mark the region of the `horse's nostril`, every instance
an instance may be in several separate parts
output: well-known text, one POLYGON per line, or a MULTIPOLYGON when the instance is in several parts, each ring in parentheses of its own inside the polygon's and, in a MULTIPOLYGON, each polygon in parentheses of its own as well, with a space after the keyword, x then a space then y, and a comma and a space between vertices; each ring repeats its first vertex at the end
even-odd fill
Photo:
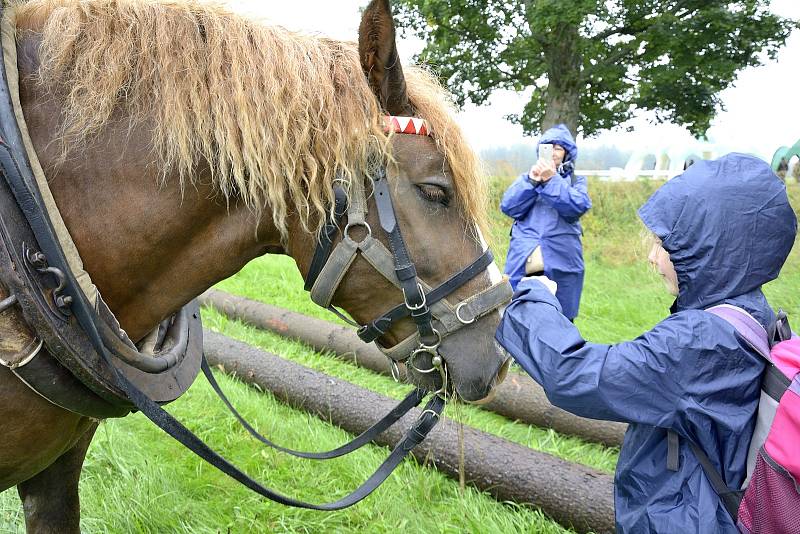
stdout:
POLYGON ((505 379, 508 373, 510 366, 511 362, 511 358, 507 358, 501 367, 498 373, 497 380, 495 385, 501 384, 505 379))

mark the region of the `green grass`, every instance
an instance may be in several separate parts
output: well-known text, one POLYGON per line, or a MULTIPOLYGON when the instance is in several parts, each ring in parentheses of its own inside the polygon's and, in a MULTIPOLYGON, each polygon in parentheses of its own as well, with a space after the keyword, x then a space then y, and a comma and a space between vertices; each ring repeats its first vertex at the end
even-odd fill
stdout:
MULTIPOLYGON (((83 532, 143 533, 294 532, 363 532, 394 533, 398 531, 440 532, 566 532, 533 509, 504 504, 468 487, 462 494, 457 484, 432 469, 418 465, 414 459, 404 463, 365 503, 342 512, 326 513, 292 509, 263 500, 193 456, 139 414, 100 425, 83 470, 81 489, 83 532)), ((206 382, 199 379, 182 400, 174 404, 169 410, 212 445, 259 480, 286 493, 315 502, 335 500, 359 484, 385 459, 388 449, 371 445, 348 457, 324 462, 312 462, 269 451, 253 440, 219 404, 206 382)), ((264 433, 294 447, 311 450, 330 449, 353 436, 302 412, 291 409, 271 397, 221 374, 219 379, 234 404, 264 433)), ((0 532, 23 532, 14 490, 0 495, 0 532)))
MULTIPOLYGON (((289 509, 266 502, 200 462, 140 415, 103 423, 91 447, 82 477, 82 525, 84 532, 363 532, 565 532, 563 528, 532 509, 499 502, 470 488, 462 493, 456 483, 412 460, 405 463, 371 498, 355 507, 335 514, 289 509)), ((597 342, 614 342, 634 338, 666 316, 671 299, 646 264, 636 210, 659 184, 650 182, 615 184, 591 182, 590 189, 595 208, 584 218, 587 273, 578 327, 587 339, 597 342)), ((383 460, 389 449, 370 445, 354 456, 323 463, 294 459, 263 450, 226 413, 202 379, 169 408, 193 430, 262 481, 294 496, 317 502, 335 499, 358 485, 383 460)), ((270 396, 222 375, 220 380, 237 407, 262 431, 289 446, 314 450, 332 448, 351 437, 336 427, 281 404, 270 396)), ((397 399, 409 388, 275 335, 247 327, 210 310, 203 311, 206 326, 316 369, 397 399)), ((466 405, 446 412, 466 424, 519 443, 606 471, 613 470, 618 451, 512 421, 466 405)), ((235 276, 217 285, 220 289, 275 304, 333 322, 338 319, 310 302, 291 258, 269 257, 256 260, 235 276)), ((795 317, 800 316, 800 251, 794 249, 780 278, 764 289, 774 307, 782 307, 795 317)), ((14 489, 0 494, 0 532, 22 532, 22 516, 14 489)), ((505 257, 510 221, 496 210, 492 212, 494 254, 500 261, 505 257)), ((493 206, 497 206, 508 179, 493 180, 493 206)), ((800 187, 792 185, 789 192, 795 206, 800 206, 800 187)))

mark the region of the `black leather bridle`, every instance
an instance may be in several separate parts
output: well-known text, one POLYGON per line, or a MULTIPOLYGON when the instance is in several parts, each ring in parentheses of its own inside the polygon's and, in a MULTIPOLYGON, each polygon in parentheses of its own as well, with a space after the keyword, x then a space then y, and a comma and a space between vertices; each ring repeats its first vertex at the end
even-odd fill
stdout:
POLYGON ((447 390, 447 367, 437 350, 443 338, 504 304, 511 298, 511 290, 507 281, 502 281, 461 302, 454 309, 443 300, 488 268, 493 263, 493 254, 487 249, 469 265, 435 288, 431 288, 418 277, 415 265, 411 258, 397 222, 385 166, 379 165, 370 177, 380 225, 388 237, 391 253, 374 237, 366 219, 366 202, 362 184, 355 180, 351 181, 349 198, 340 182, 334 186, 334 206, 332 215, 323 226, 306 278, 305 289, 311 292, 312 299, 358 329, 358 335, 365 342, 375 342, 379 349, 389 358, 396 376, 396 362, 404 362, 420 373, 439 372, 443 384, 436 393, 445 394, 447 390), (356 323, 336 309, 331 302, 336 291, 353 261, 359 252, 376 269, 403 292, 404 301, 363 326, 356 323), (407 317, 413 319, 417 332, 391 348, 385 348, 377 342, 396 322, 407 317), (350 235, 350 228, 362 225, 366 230, 366 236, 356 243, 350 235), (424 369, 417 366, 416 357, 422 353, 431 355, 431 367, 424 369), (341 220, 346 213, 347 220, 344 230, 340 230, 341 220), (334 247, 335 237, 341 233, 341 241, 334 247))

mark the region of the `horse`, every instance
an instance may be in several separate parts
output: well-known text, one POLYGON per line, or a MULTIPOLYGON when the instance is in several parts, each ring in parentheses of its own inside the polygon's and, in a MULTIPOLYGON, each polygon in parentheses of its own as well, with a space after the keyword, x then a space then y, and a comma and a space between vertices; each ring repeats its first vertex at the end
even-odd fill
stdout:
MULTIPOLYGON (((450 98, 432 76, 420 68, 400 66, 395 40, 395 29, 388 0, 373 0, 362 14, 357 43, 305 35, 250 20, 223 7, 186 0, 33 0, 12 5, 19 78, 19 96, 29 135, 65 225, 93 282, 131 340, 137 341, 182 306, 219 281, 239 271, 250 260, 268 253, 290 255, 303 275, 309 272, 321 231, 333 215, 335 184, 362 185, 368 191, 366 224, 344 231, 356 241, 368 233, 388 244, 366 176, 374 172, 376 159, 385 162, 397 219, 420 279, 433 286, 443 283, 485 251, 487 189, 476 158, 456 123, 450 98), (386 129, 386 115, 423 118, 432 135, 402 135, 386 129)), ((79 532, 78 478, 98 420, 57 407, 32 391, 6 368, 0 365, 0 491, 16 485, 23 504, 27 532, 79 532)), ((509 360, 493 341, 500 314, 496 308, 438 342, 454 394, 471 403, 487 398, 506 372, 509 360)), ((331 301, 361 324, 405 301, 403 293, 359 255, 341 280, 331 301)), ((459 302, 498 283, 499 271, 493 263, 452 293, 459 302)), ((380 345, 389 348, 417 332, 408 316, 380 334, 380 345)), ((430 375, 409 368, 409 381, 433 387, 430 375)))

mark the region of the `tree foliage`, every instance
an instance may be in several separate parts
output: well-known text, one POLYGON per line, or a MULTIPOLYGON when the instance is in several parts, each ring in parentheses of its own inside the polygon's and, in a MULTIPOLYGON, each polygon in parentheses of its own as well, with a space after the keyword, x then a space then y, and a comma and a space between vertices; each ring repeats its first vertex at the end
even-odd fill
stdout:
POLYGON ((458 103, 483 104, 495 89, 525 90, 533 87, 532 96, 520 114, 510 117, 530 133, 562 121, 588 135, 612 128, 631 118, 637 111, 651 110, 659 122, 667 121, 686 126, 694 135, 703 136, 716 112, 722 108, 719 93, 734 82, 738 71, 774 57, 798 22, 776 16, 769 11, 769 0, 394 0, 396 15, 401 30, 427 41, 419 61, 430 64, 454 94, 458 103))

